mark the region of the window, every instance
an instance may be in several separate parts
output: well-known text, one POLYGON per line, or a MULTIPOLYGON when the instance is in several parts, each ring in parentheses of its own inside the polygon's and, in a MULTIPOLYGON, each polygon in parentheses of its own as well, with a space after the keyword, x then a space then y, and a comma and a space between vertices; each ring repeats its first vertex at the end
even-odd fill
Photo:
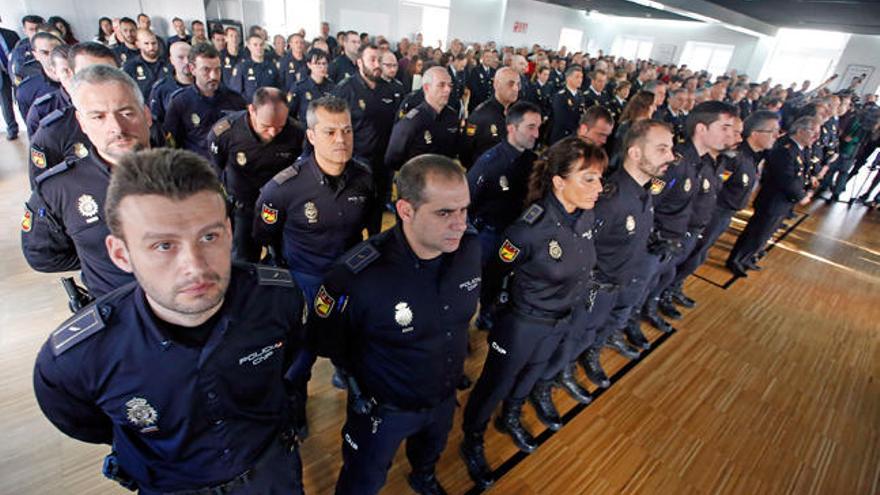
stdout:
POLYGON ((816 87, 832 74, 849 39, 850 34, 822 31, 790 29, 783 28, 779 30, 775 40, 775 46, 763 69, 760 74, 759 80, 772 78, 773 83, 779 83, 787 86, 793 83, 799 84, 803 81, 808 80, 812 82, 812 87, 816 87))
POLYGON ((558 48, 566 47, 569 53, 581 51, 583 34, 583 31, 569 28, 562 28, 560 32, 558 48))
POLYGON ((265 19, 263 23, 270 35, 270 40, 276 34, 280 34, 286 37, 302 28, 306 30, 306 39, 320 35, 320 0, 266 0, 264 4, 265 19))
POLYGON ((734 45, 728 45, 700 42, 692 42, 688 41, 685 46, 681 59, 679 63, 686 65, 691 69, 695 71, 704 70, 713 75, 717 76, 725 73, 728 67, 733 54, 734 49, 734 45))
POLYGON ((611 54, 616 57, 623 57, 627 59, 632 59, 649 60, 653 47, 653 38, 629 36, 616 36, 611 49, 611 54))

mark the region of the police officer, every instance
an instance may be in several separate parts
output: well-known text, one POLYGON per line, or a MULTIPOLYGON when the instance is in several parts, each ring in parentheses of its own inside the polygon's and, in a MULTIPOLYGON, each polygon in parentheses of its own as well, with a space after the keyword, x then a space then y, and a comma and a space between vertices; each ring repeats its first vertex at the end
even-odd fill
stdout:
POLYGON ((83 281, 93 296, 100 296, 131 281, 131 275, 112 263, 104 247, 104 240, 109 232, 103 209, 112 168, 129 152, 149 146, 149 127, 151 118, 136 84, 120 70, 106 65, 94 65, 76 72, 71 93, 79 123, 92 144, 83 158, 75 160, 68 159, 37 177, 32 195, 25 207, 21 239, 24 256, 33 269, 43 272, 60 272, 81 268, 83 281), (128 118, 115 117, 120 112, 131 113, 128 118))
POLYGON ((182 19, 178 17, 174 17, 172 20, 172 27, 176 33, 169 37, 167 41, 168 46, 180 41, 190 44, 191 37, 187 34, 186 30, 185 23, 182 19))
POLYGON ((39 64, 41 68, 39 72, 25 78, 20 84, 15 92, 15 96, 22 118, 26 120, 28 112, 33 102, 42 96, 56 91, 60 86, 58 79, 52 68, 51 54, 54 48, 64 43, 53 34, 46 32, 40 32, 35 34, 31 42, 32 50, 35 59, 39 64))
POLYGON ((466 86, 470 93, 468 104, 468 109, 469 113, 473 113, 478 106, 489 99, 492 95, 494 90, 495 70, 491 65, 491 61, 494 55, 490 50, 485 50, 481 53, 479 66, 471 68, 467 77, 466 86))
POLYGON ((260 252, 259 247, 252 239, 252 228, 255 206, 261 187, 280 171, 295 160, 301 153, 304 133, 297 122, 290 117, 284 96, 278 88, 262 87, 255 92, 254 99, 247 109, 229 114, 216 122, 207 136, 213 162, 219 173, 234 208, 233 215, 233 259, 252 262, 258 261, 260 252))
POLYGON ((28 135, 31 139, 38 129, 40 121, 50 113, 70 105, 70 99, 64 88, 62 81, 71 77, 68 61, 70 45, 59 44, 52 49, 49 61, 50 65, 49 71, 61 84, 59 88, 49 93, 44 94, 36 99, 31 106, 25 120, 28 135))
POLYGON ((331 94, 335 86, 334 82, 327 77, 329 59, 327 53, 319 49, 310 49, 306 56, 309 74, 303 80, 298 82, 288 94, 290 112, 301 124, 305 124, 308 106, 312 101, 331 94))
POLYGON ((604 148, 611 134, 614 127, 614 121, 609 110, 601 106, 595 105, 586 109, 581 116, 577 131, 577 137, 586 142, 604 148))
POLYGON ((26 15, 21 19, 22 28, 25 36, 17 41, 14 46, 8 48, 12 51, 7 53, 9 64, 9 71, 13 83, 16 87, 28 76, 39 72, 40 68, 36 62, 32 53, 31 40, 41 27, 47 28, 42 17, 37 15, 26 15))
MULTIPOLYGON (((588 318, 577 345, 568 358, 580 362, 589 380, 599 387, 606 388, 611 383, 600 362, 600 350, 611 336, 623 332, 637 348, 646 349, 649 345, 636 320, 631 319, 632 308, 638 304, 645 281, 645 268, 648 263, 647 241, 653 228, 654 210, 652 196, 647 187, 658 177, 664 174, 673 158, 672 129, 661 121, 646 119, 633 124, 622 143, 623 155, 622 166, 608 176, 603 192, 594 210, 596 231, 594 239, 597 255, 597 267, 594 273, 595 283, 588 295, 587 304, 588 318)), ((591 397, 575 379, 571 367, 565 367, 560 375, 559 383, 574 399, 586 404, 591 397)))
POLYGON ((338 84, 347 78, 359 74, 359 66, 357 61, 360 57, 361 51, 361 41, 357 31, 346 31, 343 43, 344 53, 340 56, 334 58, 329 68, 329 77, 338 84))
POLYGON ((145 99, 149 98, 151 89, 156 82, 162 78, 171 74, 172 67, 162 58, 159 49, 158 39, 154 33, 145 29, 139 29, 136 34, 137 44, 139 51, 139 56, 130 57, 123 66, 123 71, 135 80, 143 93, 145 99))
POLYGON ((685 130, 688 112, 685 107, 687 103, 688 90, 684 88, 678 88, 670 92, 667 109, 663 114, 663 120, 672 125, 675 133, 676 145, 683 145, 687 139, 685 130))
POLYGON ((607 104, 606 97, 604 92, 608 79, 607 73, 604 70, 599 69, 592 71, 590 78, 590 85, 583 94, 583 104, 585 109, 596 105, 605 107, 607 104))
POLYGON ((45 415, 62 433, 84 442, 113 445, 105 461, 105 475, 142 494, 177 493, 302 493, 301 464, 293 441, 289 438, 290 402, 283 377, 291 357, 301 345, 306 314, 301 293, 285 271, 230 262, 231 231, 224 203, 222 187, 205 159, 180 150, 157 150, 130 155, 117 164, 107 195, 107 216, 111 230, 106 249, 114 264, 137 279, 86 307, 53 332, 37 357, 34 373, 35 395, 45 415))
POLYGON ((563 57, 553 57, 550 59, 551 67, 550 82, 554 88, 554 93, 559 90, 565 88, 565 76, 567 60, 563 57))
POLYGON ((537 75, 535 81, 530 84, 527 96, 527 100, 539 106, 541 110, 544 121, 548 120, 552 113, 552 102, 553 96, 556 92, 553 85, 549 82, 550 67, 542 66, 537 69, 537 75))
POLYGON ((242 96, 222 85, 219 54, 211 44, 199 44, 191 48, 188 58, 190 70, 195 80, 194 84, 180 89, 173 94, 167 108, 163 125, 169 146, 187 149, 206 157, 210 157, 209 144, 206 140, 212 126, 227 113, 243 110, 247 104, 242 96))
POLYGON ((119 20, 119 28, 118 33, 121 37, 122 43, 118 43, 112 48, 120 64, 125 65, 129 59, 137 57, 140 53, 137 43, 137 24, 130 18, 124 17, 119 20))
POLYGON ((549 140, 551 144, 574 133, 577 129, 584 106, 583 95, 579 89, 583 78, 583 71, 580 65, 575 64, 568 67, 565 73, 565 87, 554 94, 552 106, 551 130, 549 140))
MULTIPOLYGON (((592 268, 596 260, 593 242, 593 216, 591 211, 601 190, 601 176, 608 159, 602 150, 572 137, 553 145, 541 160, 535 163, 527 197, 530 206, 504 233, 504 241, 490 263, 490 270, 513 274, 507 292, 508 305, 489 335, 489 350, 481 375, 468 399, 463 416, 464 440, 460 449, 470 475, 479 488, 485 488, 493 483, 492 474, 484 455, 483 436, 490 418, 498 403, 503 401, 502 413, 495 420, 496 429, 510 435, 521 452, 530 453, 537 448, 536 441, 521 422, 522 406, 534 386, 543 391, 547 385, 539 381, 556 349, 571 327, 578 328, 586 313, 584 305, 592 268)), ((550 429, 559 430, 561 423, 549 397, 544 401, 535 401, 539 417, 550 429)), ((490 289, 496 293, 501 289, 497 286, 490 289)))
POLYGON ((391 170, 399 170, 402 165, 412 157, 427 153, 439 154, 454 158, 457 152, 459 141, 459 122, 457 112, 447 105, 452 88, 451 78, 445 68, 437 66, 430 68, 422 75, 422 85, 425 101, 407 113, 405 117, 395 124, 385 154, 385 166, 391 170))
POLYGON ((402 94, 382 79, 378 48, 374 45, 364 45, 359 48, 358 57, 358 74, 343 80, 334 90, 332 94, 345 100, 349 105, 354 133, 354 156, 370 166, 378 199, 367 228, 371 234, 378 233, 381 229, 382 213, 385 203, 390 201, 392 171, 384 165, 384 152, 388 144, 397 110, 402 94))
POLYGON ((252 35, 247 38, 246 47, 251 56, 242 59, 234 69, 230 81, 229 88, 238 93, 247 101, 251 101, 257 88, 265 86, 270 86, 283 89, 282 79, 278 69, 273 61, 266 59, 266 53, 263 48, 264 44, 263 38, 258 35, 252 35))
POLYGON ((193 79, 188 59, 191 46, 187 43, 178 40, 169 49, 169 62, 173 69, 173 73, 166 75, 155 83, 150 92, 149 105, 154 121, 161 125, 165 119, 165 114, 173 94, 178 90, 192 85, 193 79))
POLYGON ((308 60, 305 53, 305 42, 302 35, 298 33, 294 33, 289 36, 287 40, 289 51, 278 61, 278 70, 282 73, 283 89, 292 88, 298 83, 306 79, 309 75, 308 60))
POLYGON ((629 81, 619 81, 615 87, 613 95, 608 101, 608 109, 616 122, 619 120, 627 103, 630 94, 631 84, 629 81))
MULTIPOLYGON (((84 158, 89 154, 90 144, 88 137, 84 134, 76 117, 76 110, 70 101, 67 105, 51 112, 40 121, 38 128, 31 140, 28 169, 31 186, 33 189, 35 178, 49 167, 62 163, 66 158, 77 159, 84 158)), ((92 65, 101 64, 115 66, 116 60, 112 50, 96 42, 84 42, 73 46, 68 55, 70 74, 62 72, 61 81, 69 100, 72 75, 92 65)))
POLYGON ((726 262, 726 266, 737 276, 745 277, 753 256, 760 251, 795 205, 806 205, 812 200, 813 192, 805 185, 803 174, 806 150, 819 138, 821 125, 820 120, 815 117, 804 116, 799 118, 792 123, 785 138, 778 141, 768 156, 762 173, 760 189, 754 203, 755 212, 734 245, 726 262))
POLYGON ((462 163, 467 167, 474 163, 484 152, 503 140, 506 136, 505 112, 517 99, 519 91, 519 75, 510 67, 505 67, 498 70, 494 75, 493 87, 494 91, 493 96, 482 103, 471 113, 467 120, 460 154, 462 163))
POLYGON ((402 167, 396 181, 399 197, 396 203, 399 220, 396 226, 360 244, 347 253, 331 268, 315 298, 311 335, 320 354, 330 357, 346 374, 348 385, 348 410, 343 432, 343 465, 336 488, 338 494, 375 494, 382 488, 389 467, 400 444, 406 439, 406 453, 413 470, 408 478, 411 487, 419 494, 445 493, 433 470, 445 446, 456 406, 455 389, 463 374, 463 365, 467 354, 469 321, 476 308, 480 285, 479 244, 467 227, 468 188, 462 168, 447 157, 429 154, 413 158, 402 167))
POLYGON ((466 74, 467 56, 463 53, 459 53, 451 59, 447 69, 451 77, 453 86, 449 101, 449 105, 461 115, 462 100, 466 85, 466 74))
POLYGON ((225 29, 226 40, 225 48, 219 51, 221 59, 222 69, 222 81, 225 85, 229 86, 236 66, 242 57, 241 48, 241 37, 239 32, 234 26, 230 26, 225 29))

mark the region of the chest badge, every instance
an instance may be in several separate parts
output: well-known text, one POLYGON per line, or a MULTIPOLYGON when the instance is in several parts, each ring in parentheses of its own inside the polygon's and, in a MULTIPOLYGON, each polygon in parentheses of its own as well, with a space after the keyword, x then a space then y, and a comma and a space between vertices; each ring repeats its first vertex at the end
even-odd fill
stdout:
POLYGON ((74 155, 81 159, 86 157, 90 154, 88 150, 84 144, 80 142, 76 142, 73 146, 74 155))
POLYGON ((742 182, 744 186, 748 186, 749 182, 749 178, 748 174, 744 173, 743 172, 742 178, 742 182))
POLYGON ((425 144, 431 145, 432 143, 432 136, 429 130, 426 130, 424 134, 424 138, 425 144))
POLYGON ((569 107, 573 106, 573 101, 569 98, 567 101, 569 107))
POLYGON ((136 67, 137 77, 140 80, 146 79, 145 78, 144 70, 142 66, 138 66, 136 67))
POLYGON ((557 240, 551 240, 548 245, 549 254, 552 259, 557 260, 561 259, 563 254, 563 250, 557 240))
POLYGON ((311 101, 312 99, 312 95, 310 91, 306 91, 305 94, 305 96, 306 100, 311 101))
POLYGON ((191 121, 194 126, 199 126, 201 120, 198 114, 194 113, 191 116, 191 121))
POLYGON ((245 166, 247 162, 247 158, 245 153, 240 151, 236 153, 236 163, 241 166, 245 166))
POLYGON ((125 403, 127 420, 134 426, 140 428, 142 433, 157 430, 155 425, 158 420, 158 414, 155 408, 144 398, 135 397, 125 403))
POLYGON ((305 203, 304 208, 304 214, 307 219, 308 223, 313 224, 318 222, 318 210, 314 202, 309 201, 305 203))
POLYGON ((227 55, 227 57, 225 57, 225 68, 230 68, 231 66, 230 59, 227 55))
POLYGON ((366 107, 366 104, 364 100, 363 99, 359 99, 358 101, 358 105, 361 110, 364 111, 366 107))
POLYGON ((509 189, 509 183, 508 179, 505 175, 501 175, 499 179, 499 186, 501 187, 502 191, 508 191, 509 189))
POLYGON ((690 178, 687 178, 684 183, 683 186, 683 190, 686 192, 690 192, 690 191, 692 187, 692 183, 690 178))
POLYGON ((86 194, 82 194, 77 201, 77 207, 80 214, 87 219, 89 223, 96 221, 99 208, 97 203, 93 196, 86 194))
POLYGON ((626 216, 626 222, 625 227, 627 231, 627 232, 631 233, 635 230, 636 226, 636 222, 635 218, 631 215, 626 216))
POLYGON ((703 180, 702 187, 704 193, 709 191, 711 187, 711 185, 708 179, 704 178, 703 180))
POLYGON ((494 137, 498 137, 498 130, 497 125, 493 124, 491 124, 490 127, 490 132, 493 138, 494 137))
POLYGON ((401 302, 395 305, 395 320, 400 326, 405 327, 402 332, 406 333, 414 329, 410 326, 414 316, 407 302, 401 302))

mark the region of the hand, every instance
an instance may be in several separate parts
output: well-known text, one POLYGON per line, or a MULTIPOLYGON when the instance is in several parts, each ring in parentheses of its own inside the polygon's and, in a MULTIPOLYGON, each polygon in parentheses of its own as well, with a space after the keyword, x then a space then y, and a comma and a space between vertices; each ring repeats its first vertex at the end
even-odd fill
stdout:
POLYGON ((804 206, 810 203, 813 197, 813 192, 809 191, 805 196, 798 204, 802 206, 804 206))

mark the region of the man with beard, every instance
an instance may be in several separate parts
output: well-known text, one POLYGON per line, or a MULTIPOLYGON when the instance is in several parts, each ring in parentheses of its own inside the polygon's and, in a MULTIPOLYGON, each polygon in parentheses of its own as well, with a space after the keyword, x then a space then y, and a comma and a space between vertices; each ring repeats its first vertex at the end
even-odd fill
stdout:
POLYGON ((334 59, 329 68, 329 75, 331 79, 337 83, 341 83, 345 79, 355 75, 359 72, 357 61, 361 52, 361 42, 357 32, 353 31, 349 31, 345 33, 343 48, 344 48, 344 53, 334 59))
POLYGON ((279 60, 279 69, 282 75, 283 88, 292 88, 299 82, 307 78, 309 73, 307 61, 305 54, 305 41, 300 33, 294 33, 289 36, 287 42, 289 51, 279 60))
POLYGON ((251 101, 254 93, 259 87, 268 86, 283 89, 282 79, 274 62, 266 58, 264 47, 265 40, 259 35, 252 35, 247 38, 246 47, 250 55, 240 61, 233 71, 229 86, 229 88, 238 93, 247 101, 251 101))
POLYGON ((124 65, 131 58, 137 57, 140 52, 137 45, 137 40, 136 36, 137 28, 135 21, 127 17, 123 17, 119 23, 119 29, 117 34, 117 38, 120 42, 113 47, 115 53, 120 64, 124 65))
POLYGON ((140 51, 139 55, 128 60, 123 67, 123 71, 135 80, 142 92, 145 99, 149 97, 152 88, 156 81, 169 74, 171 69, 164 59, 160 58, 158 39, 155 34, 148 30, 138 29, 137 34, 137 45, 140 51))
POLYGON ((149 106, 155 122, 161 125, 165 118, 165 114, 173 94, 178 90, 192 85, 193 77, 189 67, 188 58, 191 47, 188 43, 178 41, 169 48, 169 61, 173 69, 173 73, 167 75, 155 83, 150 91, 149 106))
POLYGON ((112 263, 104 246, 104 239, 109 233, 103 208, 113 167, 128 153, 149 147, 149 129, 152 119, 137 85, 121 70, 105 65, 93 65, 78 72, 72 81, 71 94, 78 122, 93 148, 83 158, 66 160, 37 177, 31 197, 26 204, 21 226, 21 239, 24 256, 33 269, 43 272, 62 272, 81 268, 83 282, 94 297, 100 296, 132 281, 131 274, 122 270, 112 263))
POLYGON ((113 445, 104 462, 104 475, 141 494, 178 493, 269 493, 302 494, 301 466, 295 443, 290 435, 290 399, 283 376, 301 342, 306 316, 301 292, 284 270, 230 262, 231 231, 222 187, 207 161, 187 151, 155 150, 125 156, 117 164, 107 192, 106 219, 110 234, 101 242, 105 255, 121 270, 137 279, 87 306, 53 332, 39 353, 34 372, 34 390, 45 416, 64 434, 84 442, 113 445))

